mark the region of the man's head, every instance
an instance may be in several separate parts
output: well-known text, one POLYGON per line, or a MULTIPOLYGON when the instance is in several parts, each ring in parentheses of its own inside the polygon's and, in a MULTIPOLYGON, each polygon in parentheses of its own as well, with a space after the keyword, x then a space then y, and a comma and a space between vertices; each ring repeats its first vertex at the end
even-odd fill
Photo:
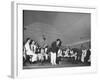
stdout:
POLYGON ((32 39, 28 38, 27 37, 26 42, 29 42, 29 44, 31 40, 32 39))
POLYGON ((56 40, 56 45, 59 46, 61 44, 61 40, 59 39, 56 40))

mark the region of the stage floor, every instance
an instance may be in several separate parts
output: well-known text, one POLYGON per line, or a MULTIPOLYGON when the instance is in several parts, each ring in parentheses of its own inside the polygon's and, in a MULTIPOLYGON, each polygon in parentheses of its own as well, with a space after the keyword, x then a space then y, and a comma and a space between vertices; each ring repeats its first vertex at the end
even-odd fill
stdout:
POLYGON ((91 64, 89 63, 82 63, 78 61, 73 61, 66 59, 68 58, 64 58, 58 63, 60 64, 54 65, 53 65, 49 62, 46 61, 42 63, 41 62, 31 63, 31 64, 28 62, 27 62, 23 65, 23 69, 34 69, 47 68, 57 68, 70 67, 80 67, 91 66, 91 64))

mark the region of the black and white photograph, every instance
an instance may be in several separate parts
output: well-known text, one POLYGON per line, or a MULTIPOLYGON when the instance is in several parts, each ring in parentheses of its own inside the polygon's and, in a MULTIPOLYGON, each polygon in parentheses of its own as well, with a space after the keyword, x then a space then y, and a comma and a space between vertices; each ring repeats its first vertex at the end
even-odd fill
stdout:
POLYGON ((23 10, 23 31, 23 57, 23 69, 35 69, 46 68, 50 68, 75 67, 80 67, 91 66, 91 15, 90 13, 74 12, 70 12, 52 11, 32 10, 23 10))

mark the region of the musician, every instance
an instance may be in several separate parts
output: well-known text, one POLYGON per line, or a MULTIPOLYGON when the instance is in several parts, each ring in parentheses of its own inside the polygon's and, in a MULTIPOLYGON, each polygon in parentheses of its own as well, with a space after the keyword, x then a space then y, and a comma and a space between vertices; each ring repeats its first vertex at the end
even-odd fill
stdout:
POLYGON ((85 58, 85 62, 88 63, 90 58, 91 53, 89 48, 87 51, 87 53, 85 58))
POLYGON ((23 56, 24 62, 27 61, 29 61, 30 55, 29 57, 30 53, 29 55, 30 51, 30 44, 29 46, 31 39, 29 38, 28 37, 24 46, 23 56))
POLYGON ((55 65, 57 64, 55 63, 59 64, 59 60, 57 56, 58 51, 61 45, 61 41, 62 40, 58 39, 52 43, 51 46, 52 53, 51 56, 51 61, 53 59, 54 62, 52 63, 55 65))
POLYGON ((35 42, 36 41, 31 40, 30 46, 31 54, 32 52, 31 56, 30 61, 33 63, 37 61, 37 57, 36 50, 37 46, 35 42))

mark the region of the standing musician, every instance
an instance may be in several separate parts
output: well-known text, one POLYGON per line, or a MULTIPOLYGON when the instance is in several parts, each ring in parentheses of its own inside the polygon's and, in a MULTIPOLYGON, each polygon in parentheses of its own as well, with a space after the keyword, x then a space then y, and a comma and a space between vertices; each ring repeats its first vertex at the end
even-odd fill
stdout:
POLYGON ((51 52, 52 50, 51 57, 51 63, 54 64, 54 65, 59 64, 59 60, 60 61, 57 56, 58 55, 58 51, 61 45, 61 41, 62 40, 58 39, 52 43, 51 46, 51 52), (53 60, 53 63, 52 62, 53 60))

